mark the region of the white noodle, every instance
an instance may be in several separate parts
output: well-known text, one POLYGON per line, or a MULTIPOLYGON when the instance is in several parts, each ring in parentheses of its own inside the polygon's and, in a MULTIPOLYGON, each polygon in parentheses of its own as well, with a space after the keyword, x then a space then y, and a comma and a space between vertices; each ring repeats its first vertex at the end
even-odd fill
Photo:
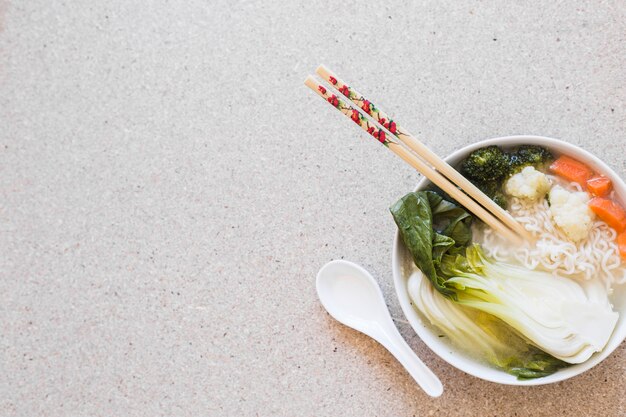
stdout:
MULTIPOLYGON (((509 213, 537 238, 535 247, 509 245, 492 229, 484 227, 476 233, 477 241, 481 244, 487 255, 499 261, 509 261, 516 260, 529 269, 540 269, 552 272, 556 275, 582 280, 588 280, 598 276, 609 289, 614 282, 620 284, 626 282, 626 267, 622 263, 616 243, 616 232, 603 221, 597 220, 593 223, 590 234, 583 240, 574 244, 554 223, 550 215, 548 200, 542 198, 539 202, 528 203, 517 198, 512 198, 509 203, 509 213)), ((577 183, 563 184, 569 191, 583 191, 577 183)))

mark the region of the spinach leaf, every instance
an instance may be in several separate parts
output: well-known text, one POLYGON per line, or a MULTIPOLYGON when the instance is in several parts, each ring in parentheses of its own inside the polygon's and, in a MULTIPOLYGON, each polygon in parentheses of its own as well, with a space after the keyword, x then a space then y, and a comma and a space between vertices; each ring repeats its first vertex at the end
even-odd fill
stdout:
POLYGON ((459 255, 464 253, 464 249, 472 240, 471 225, 472 217, 462 208, 445 200, 435 192, 429 191, 410 192, 396 202, 390 209, 402 237, 404 244, 411 254, 416 265, 432 283, 441 294, 454 298, 454 292, 445 287, 446 275, 440 271, 442 260, 446 254, 459 255))
POLYGON ((404 196, 390 208, 391 212, 398 227, 404 243, 411 254, 416 265, 440 292, 448 294, 452 292, 443 286, 443 280, 439 279, 433 260, 433 241, 435 234, 432 223, 432 216, 431 207, 426 193, 422 192, 412 192, 404 196))

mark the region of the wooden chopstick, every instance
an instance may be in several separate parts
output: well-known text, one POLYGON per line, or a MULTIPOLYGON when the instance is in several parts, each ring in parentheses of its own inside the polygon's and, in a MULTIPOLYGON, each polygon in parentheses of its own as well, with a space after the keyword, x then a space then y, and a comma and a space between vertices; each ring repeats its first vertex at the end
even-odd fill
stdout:
POLYGON ((343 114, 349 118, 410 165, 416 169, 474 214, 513 243, 522 243, 522 239, 494 216, 456 187, 440 174, 393 138, 388 135, 373 122, 369 120, 357 110, 339 98, 311 76, 307 76, 305 84, 343 114))
POLYGON ((506 211, 499 206, 462 175, 397 123, 385 113, 353 88, 348 85, 325 66, 321 65, 316 70, 317 74, 339 91, 342 95, 350 100, 357 106, 379 123, 389 132, 411 149, 420 157, 431 165, 447 178, 453 182, 511 229, 531 243, 534 239, 530 233, 506 211))

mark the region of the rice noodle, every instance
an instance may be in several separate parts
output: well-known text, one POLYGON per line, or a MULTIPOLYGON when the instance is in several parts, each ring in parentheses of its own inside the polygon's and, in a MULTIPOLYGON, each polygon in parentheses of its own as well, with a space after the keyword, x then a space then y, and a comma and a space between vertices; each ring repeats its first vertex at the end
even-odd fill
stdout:
MULTIPOLYGON (((508 212, 537 238, 536 247, 522 246, 512 246, 490 228, 484 227, 475 234, 488 256, 500 261, 509 261, 516 260, 529 269, 539 269, 552 272, 556 275, 581 280, 588 280, 598 276, 609 289, 614 282, 620 284, 626 282, 626 268, 622 263, 616 243, 616 232, 603 221, 595 220, 587 237, 582 241, 574 243, 556 226, 551 217, 548 201, 544 198, 536 202, 529 203, 516 198, 510 198, 508 212)), ((570 191, 583 191, 577 183, 569 184, 560 184, 570 191)))

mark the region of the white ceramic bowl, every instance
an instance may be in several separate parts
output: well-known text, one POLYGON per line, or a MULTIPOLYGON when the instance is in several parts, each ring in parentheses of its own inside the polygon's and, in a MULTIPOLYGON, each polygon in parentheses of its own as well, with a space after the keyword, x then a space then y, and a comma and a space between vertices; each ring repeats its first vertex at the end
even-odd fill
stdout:
MULTIPOLYGON (((611 300, 615 309, 620 315, 615 329, 607 345, 602 352, 594 354, 588 361, 562 369, 547 377, 521 381, 505 372, 475 360, 449 343, 447 338, 437 337, 440 333, 413 307, 407 291, 408 269, 413 263, 411 256, 405 248, 396 230, 392 255, 392 264, 394 283, 401 307, 410 324, 426 345, 445 361, 466 373, 485 380, 508 385, 538 385, 558 382, 578 375, 596 365, 612 353, 626 337, 626 285, 615 286, 611 300)), ((617 197, 623 205, 626 200, 626 184, 613 170, 599 159, 586 151, 574 145, 555 139, 536 136, 510 136, 481 141, 462 148, 445 158, 450 165, 455 166, 473 150, 489 145, 499 145, 505 148, 525 144, 543 145, 557 154, 566 154, 587 164, 597 172, 603 173, 612 180, 617 197)), ((429 182, 423 177, 418 184, 416 190, 423 189, 429 182)))

